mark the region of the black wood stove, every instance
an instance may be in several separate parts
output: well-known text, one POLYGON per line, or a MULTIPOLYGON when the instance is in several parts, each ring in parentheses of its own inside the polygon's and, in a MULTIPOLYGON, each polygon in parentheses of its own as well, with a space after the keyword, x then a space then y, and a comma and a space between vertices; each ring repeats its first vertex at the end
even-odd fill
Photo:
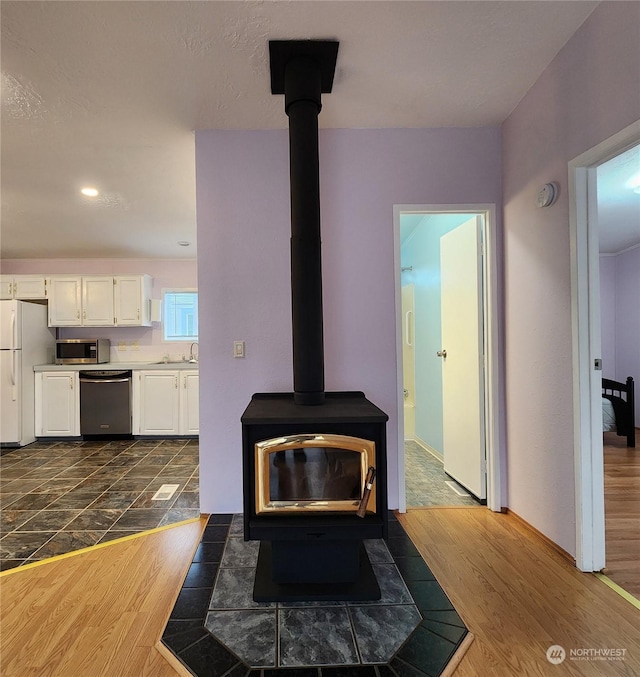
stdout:
POLYGON ((338 48, 336 41, 271 41, 270 48, 272 94, 284 94, 289 126, 292 238, 291 242, 293 358, 294 393, 256 393, 242 416, 243 443, 244 539, 261 541, 254 590, 255 601, 372 600, 380 598, 380 591, 362 540, 387 536, 386 415, 360 392, 324 392, 324 368, 318 142, 318 117, 321 107, 321 93, 331 92, 338 48))

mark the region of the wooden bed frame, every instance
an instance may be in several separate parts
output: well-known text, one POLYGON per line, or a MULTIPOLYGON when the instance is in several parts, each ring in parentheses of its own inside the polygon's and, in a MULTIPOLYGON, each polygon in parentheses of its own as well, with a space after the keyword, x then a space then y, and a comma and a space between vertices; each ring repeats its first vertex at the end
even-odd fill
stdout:
POLYGON ((635 448, 635 425, 634 390, 634 378, 628 377, 625 383, 602 378, 602 395, 612 402, 614 410, 616 422, 616 432, 618 436, 622 436, 627 438, 627 447, 635 448))

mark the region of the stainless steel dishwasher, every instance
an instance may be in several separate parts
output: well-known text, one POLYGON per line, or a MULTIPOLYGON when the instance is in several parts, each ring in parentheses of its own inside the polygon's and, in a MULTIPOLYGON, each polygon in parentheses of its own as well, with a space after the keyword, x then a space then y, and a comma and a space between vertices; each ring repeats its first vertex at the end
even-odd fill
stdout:
POLYGON ((131 397, 132 389, 132 372, 128 370, 94 370, 79 372, 80 389, 80 431, 82 435, 131 435, 132 431, 131 397))

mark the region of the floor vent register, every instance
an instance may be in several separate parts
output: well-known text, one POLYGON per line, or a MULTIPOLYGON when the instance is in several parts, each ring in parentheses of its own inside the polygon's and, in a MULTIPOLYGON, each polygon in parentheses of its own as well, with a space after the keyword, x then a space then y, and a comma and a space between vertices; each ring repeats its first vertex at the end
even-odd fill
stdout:
POLYGON ((151 500, 156 501, 165 501, 171 499, 179 487, 179 484, 163 484, 154 495, 151 500))

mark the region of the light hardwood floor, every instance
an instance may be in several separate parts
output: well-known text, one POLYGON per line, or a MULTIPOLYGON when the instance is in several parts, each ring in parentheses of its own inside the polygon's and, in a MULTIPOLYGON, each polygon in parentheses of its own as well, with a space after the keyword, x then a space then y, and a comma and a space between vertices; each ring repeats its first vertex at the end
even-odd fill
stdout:
POLYGON ((581 573, 564 557, 511 516, 493 513, 484 508, 434 508, 418 509, 398 516, 434 574, 475 637, 455 673, 456 677, 496 676, 573 675, 598 676, 640 674, 640 611, 592 575, 581 573), (570 649, 626 649, 625 661, 569 661, 570 649), (546 649, 555 644, 563 646, 568 657, 561 666, 553 665, 546 660, 546 649))
POLYGON ((606 564, 605 573, 615 582, 640 600, 640 430, 636 429, 636 448, 626 448, 626 438, 619 437, 613 433, 604 433, 605 515, 606 543, 606 564))
MULTIPOLYGON (((479 507, 417 509, 399 517, 475 637, 454 675, 462 677, 489 677, 579 675, 640 675, 640 612, 592 575, 579 573, 570 563, 514 518, 479 507), (625 648, 625 661, 568 662, 556 667, 546 660, 546 649, 553 644, 561 644, 569 654, 570 649, 625 648)), ((173 677, 178 675, 155 648, 200 537, 202 523, 194 523, 147 535, 3 576, 0 581, 1 676, 8 677, 173 677)))
POLYGON ((205 520, 196 522, 100 547, 62 559, 47 562, 30 569, 9 570, 0 580, 0 676, 12 677, 176 677, 176 672, 154 647, 161 635, 200 539, 205 520))

